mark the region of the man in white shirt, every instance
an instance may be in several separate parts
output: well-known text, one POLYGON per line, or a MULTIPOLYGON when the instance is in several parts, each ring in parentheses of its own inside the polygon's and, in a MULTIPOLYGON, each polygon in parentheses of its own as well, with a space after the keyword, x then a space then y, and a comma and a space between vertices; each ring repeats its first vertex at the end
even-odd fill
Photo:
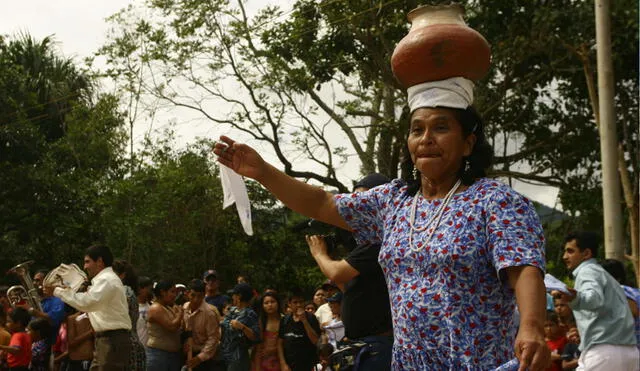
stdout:
MULTIPOLYGON (((323 326, 333 319, 333 315, 330 307, 328 301, 322 305, 316 310, 315 315, 319 322, 321 326, 323 326)), ((335 293, 339 291, 339 290, 335 283, 330 280, 326 280, 324 284, 320 287, 327 292, 327 297, 332 297, 335 293)))
POLYGON ((334 349, 338 350, 338 342, 344 339, 345 333, 345 327, 342 320, 341 315, 341 304, 343 296, 342 292, 338 291, 331 297, 327 298, 327 301, 330 307, 333 317, 328 323, 322 326, 328 338, 328 342, 332 345, 334 349))
POLYGON ((93 245, 86 250, 84 260, 84 268, 92 282, 87 292, 81 293, 75 293, 72 289, 64 287, 45 287, 46 290, 76 309, 87 313, 91 324, 95 332, 95 350, 91 370, 125 370, 128 366, 131 349, 130 336, 131 322, 128 312, 128 306, 124 287, 120 279, 112 270, 113 255, 107 246, 93 245))

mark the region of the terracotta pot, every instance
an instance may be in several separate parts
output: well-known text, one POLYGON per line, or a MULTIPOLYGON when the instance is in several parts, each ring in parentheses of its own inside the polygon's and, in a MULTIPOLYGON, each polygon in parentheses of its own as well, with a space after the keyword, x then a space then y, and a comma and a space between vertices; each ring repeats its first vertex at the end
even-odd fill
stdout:
POLYGON ((397 45, 391 59, 393 73, 402 85, 406 88, 424 82, 441 80, 453 77, 463 77, 475 81, 484 77, 488 71, 490 64, 490 46, 481 34, 467 26, 463 18, 464 10, 462 6, 457 4, 434 6, 421 6, 411 11, 407 16, 412 25, 409 32, 397 45))

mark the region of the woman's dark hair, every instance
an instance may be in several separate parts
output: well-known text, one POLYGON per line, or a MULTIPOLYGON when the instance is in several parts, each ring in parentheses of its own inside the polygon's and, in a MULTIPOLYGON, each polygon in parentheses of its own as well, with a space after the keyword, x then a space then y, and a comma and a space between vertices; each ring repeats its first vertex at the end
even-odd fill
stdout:
POLYGON ((607 259, 601 263, 601 266, 616 280, 622 285, 626 284, 626 276, 624 264, 621 261, 613 259, 607 259))
POLYGON ((29 323, 28 326, 31 330, 37 332, 41 338, 46 338, 47 336, 51 331, 51 325, 47 319, 43 318, 36 318, 29 323))
POLYGON ((100 258, 102 258, 105 267, 110 267, 113 262, 113 256, 110 250, 107 246, 103 245, 94 245, 89 247, 85 251, 85 256, 89 256, 92 260, 96 261, 100 258))
POLYGON ((114 260, 112 267, 113 271, 118 275, 124 274, 124 278, 122 278, 122 283, 127 286, 129 286, 136 295, 139 287, 138 277, 133 266, 125 260, 114 260))
POLYGON ((269 291, 271 292, 264 293, 261 297, 259 301, 260 305, 258 309, 261 331, 265 331, 267 323, 267 314, 263 308, 264 300, 268 297, 273 298, 276 302, 278 306, 278 313, 281 314, 283 313, 280 299, 276 293, 269 291))
MULTIPOLYGON (((461 125, 464 137, 475 133, 476 141, 470 155, 464 158, 462 165, 458 171, 458 175, 464 185, 471 185, 479 178, 486 177, 486 171, 490 168, 493 161, 493 149, 486 138, 484 130, 484 124, 480 116, 474 107, 471 106, 465 109, 441 107, 452 111, 461 125), (466 163, 469 163, 469 170, 465 172, 466 163)), ((421 188, 420 177, 414 178, 412 172, 409 173, 409 179, 405 179, 408 185, 407 191, 409 195, 413 195, 421 188)), ((410 157, 408 155, 404 162, 403 167, 413 169, 414 166, 410 157)))
POLYGON ((159 299, 162 293, 162 292, 166 292, 175 286, 176 285, 172 282, 167 280, 161 280, 156 283, 153 289, 154 296, 159 299))

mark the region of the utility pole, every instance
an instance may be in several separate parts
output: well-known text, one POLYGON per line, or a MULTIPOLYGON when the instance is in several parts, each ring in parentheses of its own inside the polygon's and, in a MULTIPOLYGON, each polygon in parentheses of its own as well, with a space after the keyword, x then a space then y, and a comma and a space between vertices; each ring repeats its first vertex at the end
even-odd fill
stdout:
POLYGON ((616 125, 614 107, 614 77, 611 56, 610 13, 610 0, 596 0, 595 2, 598 91, 600 123, 599 127, 600 137, 602 176, 603 207, 604 213, 604 236, 605 258, 624 261, 625 255, 622 233, 623 222, 620 203, 621 202, 619 177, 617 169, 617 144, 616 125))

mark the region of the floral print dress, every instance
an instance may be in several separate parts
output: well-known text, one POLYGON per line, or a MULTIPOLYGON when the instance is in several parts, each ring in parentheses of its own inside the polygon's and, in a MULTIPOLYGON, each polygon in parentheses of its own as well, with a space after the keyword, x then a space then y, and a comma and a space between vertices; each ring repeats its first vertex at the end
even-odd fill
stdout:
MULTIPOLYGON (((497 181, 483 178, 478 180, 467 189, 454 195, 444 212, 438 227, 413 232, 413 244, 409 244, 411 210, 414 197, 408 194, 406 184, 400 180, 360 193, 337 195, 335 201, 340 214, 354 231, 359 244, 382 244, 378 259, 384 271, 389 291, 394 329, 393 370, 490 370, 514 358, 513 346, 518 324, 514 319, 515 294, 508 286, 503 270, 508 267, 526 265, 535 266, 544 272, 544 238, 542 229, 532 203, 509 187, 497 181)), ((415 227, 423 227, 440 206, 442 200, 425 200, 420 193, 415 200, 415 227)))

